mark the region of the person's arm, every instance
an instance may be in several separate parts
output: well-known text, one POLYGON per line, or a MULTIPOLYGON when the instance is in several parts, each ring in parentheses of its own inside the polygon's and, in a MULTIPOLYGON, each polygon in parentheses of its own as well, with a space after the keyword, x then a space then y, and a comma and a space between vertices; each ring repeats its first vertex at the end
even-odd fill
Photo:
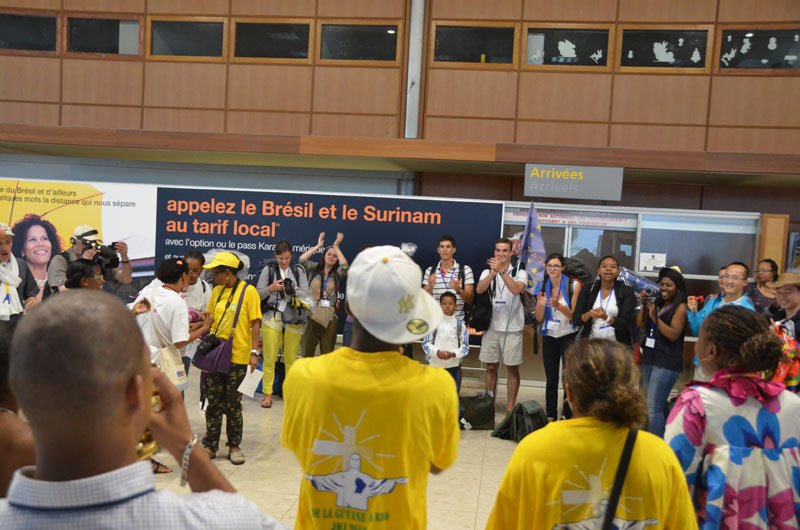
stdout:
POLYGON ((682 334, 687 322, 686 311, 686 304, 682 303, 676 308, 670 323, 668 324, 656 316, 656 317, 653 321, 658 323, 658 330, 664 337, 670 341, 676 341, 682 334))
POLYGON ((573 324, 578 327, 583 327, 585 323, 593 318, 593 314, 591 310, 591 305, 594 300, 590 300, 593 288, 589 287, 581 290, 572 319, 573 324))
POLYGON ((536 303, 534 313, 536 321, 540 323, 544 322, 545 317, 546 313, 547 297, 546 292, 542 290, 543 284, 547 280, 543 280, 537 284, 535 289, 536 295, 536 303))
POLYGON ((121 283, 126 284, 130 284, 132 281, 132 268, 128 254, 128 245, 124 242, 117 242, 114 250, 118 252, 120 256, 120 267, 115 270, 115 279, 121 283))
POLYGON ((426 335, 423 339, 422 344, 422 348, 425 355, 425 360, 430 361, 433 356, 435 356, 439 349, 434 345, 431 335, 426 335))
POLYGON ((690 329, 693 335, 697 336, 702 323, 706 317, 715 307, 717 298, 709 300, 707 299, 700 311, 693 311, 689 310, 687 313, 687 318, 690 329))
POLYGON ((176 348, 180 349, 195 341, 210 330, 212 321, 210 314, 206 313, 203 321, 188 325, 190 330, 188 340, 179 342, 173 344, 176 348))
POLYGON ((260 317, 251 321, 251 353, 249 358, 250 372, 254 371, 257 367, 259 359, 259 342, 261 318, 260 317))
MULTIPOLYGON (((157 443, 167 451, 180 463, 185 449, 193 436, 185 407, 180 392, 168 379, 166 375, 157 368, 152 368, 153 383, 160 398, 160 406, 152 413, 148 427, 157 443)), ((199 441, 191 449, 188 471, 188 482, 193 492, 205 492, 217 489, 225 492, 236 493, 235 489, 210 460, 199 441)))
POLYGON ((300 263, 302 264, 309 260, 324 244, 325 232, 320 232, 318 237, 318 241, 316 245, 311 247, 298 258, 300 263))
POLYGON ((436 281, 436 277, 433 273, 433 267, 428 267, 424 272, 422 279, 423 283, 422 288, 427 292, 432 295, 433 290, 436 281))
POLYGON ((483 271, 481 275, 480 279, 476 287, 476 292, 479 294, 486 292, 497 274, 494 270, 490 268, 483 271))
POLYGON ((672 449, 677 457, 685 476, 690 493, 694 497, 695 488, 700 484, 701 479, 700 472, 704 458, 705 449, 707 442, 706 430, 707 420, 702 398, 697 388, 689 387, 680 394, 668 418, 665 431, 664 440, 672 449))
POLYGON ((338 232, 335 241, 334 240, 333 248, 336 254, 340 267, 348 267, 348 262, 346 258, 340 248, 340 244, 343 240, 344 237, 342 232, 338 232))
POLYGON ((56 287, 60 290, 66 290, 63 286, 66 280, 66 275, 67 263, 65 258, 59 254, 55 256, 51 259, 47 274, 48 284, 52 287, 56 287))
POLYGON ((470 346, 469 341, 469 332, 468 327, 466 323, 462 323, 461 335, 460 340, 460 346, 459 351, 455 352, 457 358, 462 359, 468 354, 470 346))
POLYGON ((524 290, 527 277, 527 273, 523 270, 520 270, 514 278, 506 270, 499 273, 502 279, 512 295, 518 295, 524 290))
MULTIPOLYGON (((576 303, 580 292, 580 284, 577 281, 573 287, 573 293, 572 298, 569 302, 569 305, 564 305, 559 302, 557 309, 560 312, 570 320, 572 320, 576 303)), ((570 278, 568 281, 572 281, 570 278)))
POLYGON ((461 264, 463 265, 458 265, 463 268, 464 281, 463 289, 461 280, 457 278, 451 280, 451 286, 461 298, 463 302, 468 304, 473 302, 475 295, 475 287, 471 267, 461 264))

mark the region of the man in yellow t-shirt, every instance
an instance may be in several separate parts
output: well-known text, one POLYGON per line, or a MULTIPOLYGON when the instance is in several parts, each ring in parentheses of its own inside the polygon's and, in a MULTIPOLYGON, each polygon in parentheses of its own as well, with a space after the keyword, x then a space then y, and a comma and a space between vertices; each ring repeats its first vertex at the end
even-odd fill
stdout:
POLYGON ((352 347, 338 349, 328 355, 298 360, 286 380, 284 390, 285 408, 282 433, 282 444, 294 452, 303 470, 296 524, 297 529, 421 529, 426 527, 426 490, 428 473, 437 473, 454 463, 460 438, 458 427, 458 399, 450 376, 444 370, 423 365, 399 354, 397 345, 420 339, 438 326, 442 313, 436 301, 421 288, 421 269, 396 246, 370 247, 357 256, 350 267, 346 298, 349 310, 354 318, 352 347))

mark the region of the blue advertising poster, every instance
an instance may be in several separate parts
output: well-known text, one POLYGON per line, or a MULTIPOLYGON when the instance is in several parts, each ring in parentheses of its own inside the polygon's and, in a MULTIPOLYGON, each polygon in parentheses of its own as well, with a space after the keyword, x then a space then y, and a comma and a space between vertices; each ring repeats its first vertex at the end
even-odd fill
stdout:
POLYGON ((159 188, 157 195, 156 243, 155 256, 157 263, 168 257, 181 256, 188 250, 206 252, 212 249, 234 250, 249 255, 252 275, 261 259, 272 258, 275 242, 287 239, 293 246, 295 258, 317 243, 319 232, 326 232, 325 245, 332 244, 337 232, 345 234, 341 249, 350 261, 364 245, 414 243, 418 249, 413 257, 422 268, 438 262, 436 249, 440 236, 446 234, 453 236, 457 242, 456 261, 472 266, 477 277, 491 255, 494 242, 502 231, 503 203, 403 197, 366 196, 191 188, 159 188))

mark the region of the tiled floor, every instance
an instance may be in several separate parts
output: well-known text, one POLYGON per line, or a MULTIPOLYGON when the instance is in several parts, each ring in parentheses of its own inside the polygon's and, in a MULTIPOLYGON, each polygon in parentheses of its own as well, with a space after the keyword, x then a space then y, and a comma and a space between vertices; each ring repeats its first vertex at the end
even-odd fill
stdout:
MULTIPOLYGON (((433 530, 468 529, 483 529, 487 520, 506 465, 516 446, 514 442, 492 438, 489 431, 461 431, 462 435, 458 458, 454 466, 438 475, 429 477, 428 494, 428 526, 433 530)), ((280 520, 291 528, 295 520, 301 472, 293 454, 280 446, 280 430, 284 404, 278 397, 271 409, 259 408, 260 395, 256 394, 258 401, 243 397, 245 430, 242 444, 247 460, 244 465, 234 466, 222 457, 216 458, 215 463, 241 493, 267 513, 280 520)), ((200 436, 205 432, 205 419, 198 406, 198 371, 192 368, 186 401, 193 430, 200 436)), ((179 487, 179 472, 156 476, 159 487, 185 494, 189 489, 179 487)), ((521 387, 520 400, 535 399, 543 403, 543 387, 521 387)), ((506 402, 505 388, 500 386, 497 404, 497 421, 501 421, 506 402)), ((461 395, 468 395, 480 389, 479 381, 465 380, 461 395)), ((174 460, 165 453, 160 453, 157 458, 172 467, 176 465, 174 460)), ((222 444, 226 438, 223 431, 222 444)))

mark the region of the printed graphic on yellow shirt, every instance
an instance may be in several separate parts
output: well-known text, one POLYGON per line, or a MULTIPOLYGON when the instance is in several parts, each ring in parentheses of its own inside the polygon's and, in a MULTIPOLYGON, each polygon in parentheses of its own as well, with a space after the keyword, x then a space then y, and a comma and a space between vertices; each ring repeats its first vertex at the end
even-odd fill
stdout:
POLYGON ((359 438, 358 430, 368 410, 364 408, 356 425, 343 425, 334 412, 332 415, 340 434, 334 434, 321 429, 321 436, 317 438, 311 451, 320 458, 311 464, 311 469, 332 459, 337 461, 334 469, 341 467, 341 471, 324 474, 305 473, 305 479, 309 480, 314 488, 321 492, 329 492, 336 495, 336 505, 342 508, 351 508, 359 510, 368 510, 368 500, 375 496, 392 493, 396 486, 408 483, 407 477, 391 478, 379 478, 361 470, 363 463, 374 469, 377 474, 385 470, 375 460, 381 458, 392 458, 396 455, 377 453, 369 444, 378 440, 381 435, 377 433, 369 433, 359 438))
MULTIPOLYGON (((583 483, 565 481, 565 487, 561 492, 561 500, 548 503, 563 505, 562 512, 566 517, 572 512, 581 511, 590 504, 593 517, 579 521, 554 525, 553 530, 601 530, 606 511, 611 488, 611 484, 604 488, 602 484, 603 473, 608 459, 604 459, 597 474, 587 475, 579 466, 575 466, 576 471, 580 474, 583 483)), ((643 530, 649 526, 659 525, 659 521, 655 519, 647 519, 643 521, 630 521, 615 516, 611 525, 618 530, 643 530)), ((619 500, 619 511, 641 511, 642 497, 628 497, 622 496, 619 500), (639 505, 635 509, 633 505, 639 505)))

